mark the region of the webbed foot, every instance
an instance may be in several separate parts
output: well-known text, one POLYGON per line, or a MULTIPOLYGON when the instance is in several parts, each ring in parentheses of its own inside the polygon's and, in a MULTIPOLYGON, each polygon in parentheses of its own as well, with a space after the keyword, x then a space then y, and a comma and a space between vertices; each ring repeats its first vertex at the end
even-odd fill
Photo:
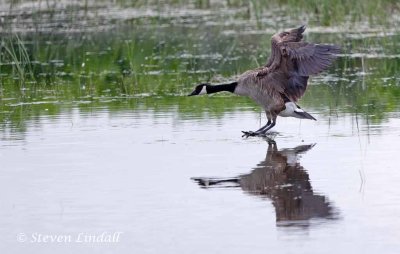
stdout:
POLYGON ((258 136, 262 137, 265 136, 265 133, 261 132, 245 131, 242 131, 243 134, 242 137, 246 137, 247 138, 251 136, 258 136))

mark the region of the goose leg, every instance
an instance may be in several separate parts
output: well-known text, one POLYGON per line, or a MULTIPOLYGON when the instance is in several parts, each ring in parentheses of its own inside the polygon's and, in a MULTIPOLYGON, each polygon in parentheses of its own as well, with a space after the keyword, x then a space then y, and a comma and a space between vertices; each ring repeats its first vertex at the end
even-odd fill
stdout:
POLYGON ((271 124, 271 118, 272 118, 268 113, 267 111, 266 113, 268 120, 267 124, 262 127, 256 131, 255 132, 251 131, 241 131, 245 134, 242 135, 242 137, 246 136, 247 137, 252 136, 256 136, 262 134, 264 134, 264 130, 268 128, 271 124))
POLYGON ((277 116, 273 116, 272 123, 266 128, 262 130, 259 134, 260 134, 264 135, 267 131, 273 128, 276 124, 276 120, 277 116))
POLYGON ((257 133, 262 133, 264 129, 269 128, 267 127, 271 124, 271 120, 268 120, 267 124, 262 127, 256 131, 254 132, 257 133))
POLYGON ((268 128, 268 126, 272 123, 269 121, 268 120, 267 124, 262 127, 256 131, 242 131, 243 134, 242 137, 255 136, 259 135, 263 133, 264 129, 268 128))
POLYGON ((271 125, 270 125, 265 129, 259 133, 257 134, 265 134, 266 132, 274 127, 276 123, 274 120, 271 125))

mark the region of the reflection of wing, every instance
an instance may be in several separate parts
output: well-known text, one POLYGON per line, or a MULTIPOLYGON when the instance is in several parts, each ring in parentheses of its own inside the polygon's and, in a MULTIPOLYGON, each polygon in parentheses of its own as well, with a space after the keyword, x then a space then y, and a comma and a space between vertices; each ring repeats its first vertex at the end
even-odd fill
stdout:
POLYGON ((276 71, 282 72, 287 74, 287 82, 281 82, 283 91, 282 94, 286 95, 290 100, 295 102, 303 96, 307 88, 308 76, 317 74, 327 69, 332 63, 336 57, 336 54, 340 52, 340 47, 333 45, 308 43, 302 41, 303 35, 302 35, 305 30, 304 26, 299 27, 299 28, 275 34, 272 38, 271 45, 271 55, 266 64, 265 67, 258 72, 258 76, 269 75, 276 71))
POLYGON ((268 196, 272 200, 275 207, 277 221, 283 221, 306 220, 319 217, 322 218, 331 216, 333 212, 332 208, 326 198, 313 192, 308 173, 304 169, 298 162, 298 155, 311 149, 314 145, 304 145, 289 149, 285 149, 278 151, 275 146, 270 146, 265 160, 260 163, 251 173, 240 177, 240 185, 243 190, 255 195, 263 195, 268 196))

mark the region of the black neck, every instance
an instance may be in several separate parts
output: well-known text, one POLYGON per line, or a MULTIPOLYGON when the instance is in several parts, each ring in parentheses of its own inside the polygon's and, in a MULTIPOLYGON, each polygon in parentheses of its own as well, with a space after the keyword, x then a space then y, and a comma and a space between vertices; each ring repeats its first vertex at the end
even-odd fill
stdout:
POLYGON ((215 93, 223 91, 227 91, 233 93, 237 85, 237 82, 233 82, 233 83, 224 84, 216 85, 208 85, 206 86, 207 94, 215 93))

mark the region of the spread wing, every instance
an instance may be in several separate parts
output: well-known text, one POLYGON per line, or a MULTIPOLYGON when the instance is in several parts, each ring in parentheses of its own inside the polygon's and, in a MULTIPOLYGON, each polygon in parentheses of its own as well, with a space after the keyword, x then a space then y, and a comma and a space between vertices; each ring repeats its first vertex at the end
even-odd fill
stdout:
POLYGON ((296 72, 300 75, 304 76, 313 75, 317 74, 325 70, 332 64, 336 57, 336 54, 340 53, 340 49, 338 46, 325 44, 316 44, 304 42, 290 42, 282 44, 281 49, 282 55, 294 61, 297 66, 296 72))
POLYGON ((309 75, 315 75, 327 69, 333 62, 336 57, 336 54, 340 52, 340 48, 334 45, 320 44, 315 44, 304 42, 287 42, 281 48, 282 58, 280 69, 287 72, 289 77, 285 87, 285 95, 291 100, 295 102, 302 97, 306 90, 309 75))
POLYGON ((269 73, 276 71, 286 73, 287 78, 286 82, 280 82, 282 94, 288 97, 290 100, 295 102, 302 97, 306 90, 309 76, 317 74, 327 69, 333 62, 336 57, 336 54, 340 53, 340 47, 334 45, 322 44, 316 44, 304 42, 302 40, 305 27, 301 25, 301 27, 275 34, 272 38, 271 47, 271 55, 265 67, 267 67, 269 73))
POLYGON ((303 38, 303 34, 306 28, 304 25, 297 28, 293 29, 279 33, 279 38, 281 42, 298 42, 302 40, 303 38))
POLYGON ((299 42, 302 40, 303 36, 304 35, 302 35, 305 30, 305 26, 301 26, 301 27, 278 33, 272 36, 271 41, 271 54, 267 62, 266 67, 271 67, 275 68, 279 65, 281 56, 281 50, 280 48, 282 43, 295 42, 299 42))

